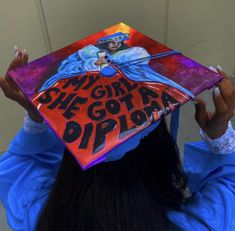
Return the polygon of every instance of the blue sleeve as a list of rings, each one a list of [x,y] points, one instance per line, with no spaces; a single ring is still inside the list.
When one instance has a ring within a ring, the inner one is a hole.
[[[20,131],[10,145],[9,149],[0,159],[0,199],[5,208],[9,224],[13,230],[32,231],[38,214],[40,211],[50,191],[56,176],[63,154],[64,146],[58,139],[49,129],[36,135],[30,134],[21,129]]]
[[[198,142],[196,143],[190,143],[185,145],[184,167],[189,180],[189,188],[192,194],[192,195],[181,207],[180,211],[168,211],[168,218],[182,230],[205,231],[231,231],[235,230],[235,153],[227,155],[220,155],[211,153],[208,148],[205,142]]]

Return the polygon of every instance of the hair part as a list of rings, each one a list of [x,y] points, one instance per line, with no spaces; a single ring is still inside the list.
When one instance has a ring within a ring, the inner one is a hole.
[[[119,51],[124,50],[129,48],[129,46],[123,42],[119,42],[122,44],[121,45],[119,48],[112,52],[108,47],[108,46],[110,42],[106,42],[104,43],[95,45],[99,48],[99,49],[104,50],[108,52],[115,53]]]

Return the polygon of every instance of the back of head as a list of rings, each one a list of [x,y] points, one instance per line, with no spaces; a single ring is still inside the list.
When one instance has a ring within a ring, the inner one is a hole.
[[[165,215],[167,209],[178,208],[184,199],[184,193],[186,186],[186,179],[181,167],[181,163],[178,149],[167,129],[164,121],[162,121],[157,129],[141,140],[140,145],[135,149],[127,153],[122,159],[112,162],[103,163],[93,167],[85,171],[81,170],[78,164],[71,154],[66,149],[64,156],[57,178],[46,205],[39,219],[37,230],[42,231],[56,230],[77,231],[145,231],[167,230],[169,225]]]

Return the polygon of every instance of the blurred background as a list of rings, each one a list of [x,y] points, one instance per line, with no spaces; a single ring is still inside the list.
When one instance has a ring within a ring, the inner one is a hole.
[[[185,55],[198,61],[206,66],[215,65],[221,65],[226,72],[230,75],[235,75],[235,31],[234,18],[235,0],[229,0],[148,0],[144,1],[140,0],[97,0],[20,0],[0,0],[0,74],[4,75],[10,62],[13,58],[13,49],[14,45],[27,50],[32,60],[56,50],[121,21],[176,50],[182,51]],[[24,115],[24,111],[16,104],[6,99],[0,91],[0,153],[5,151],[10,141],[21,127]],[[194,120],[194,108],[191,102],[182,108],[181,113],[181,120],[179,136],[179,144],[182,151],[183,149],[183,143],[189,140],[195,140],[199,139],[198,133],[199,129]],[[0,231],[9,231],[3,209],[0,205]],[[201,96],[208,102],[211,101],[210,90]],[[210,102],[209,109],[213,109]]]

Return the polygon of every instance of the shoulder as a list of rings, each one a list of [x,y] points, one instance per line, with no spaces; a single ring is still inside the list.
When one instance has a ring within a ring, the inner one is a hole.
[[[10,226],[14,230],[30,231],[34,230],[35,225],[38,219],[38,216],[45,205],[53,185],[55,178],[49,175],[45,172],[41,172],[38,169],[36,174],[33,170],[27,172],[27,176],[23,176],[26,178],[25,180],[16,182],[9,192],[8,197],[6,208],[8,221]]]

